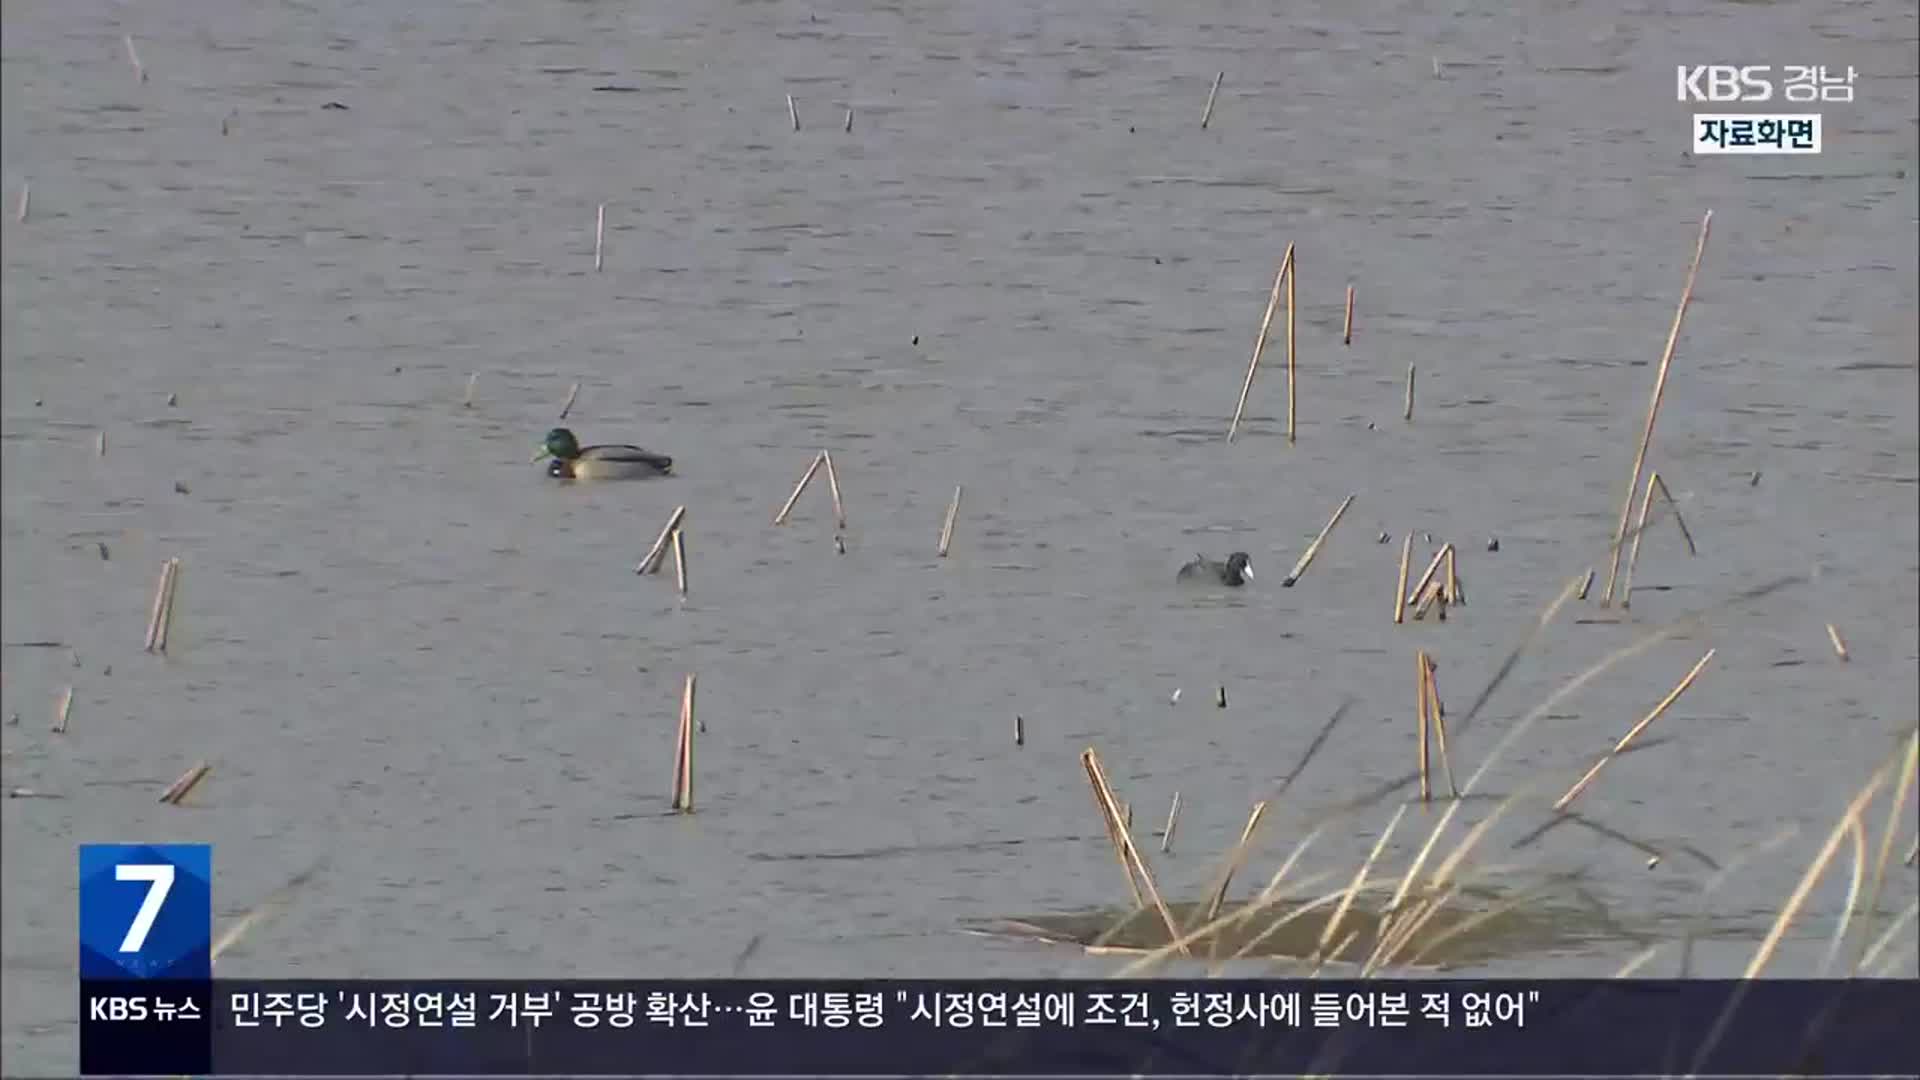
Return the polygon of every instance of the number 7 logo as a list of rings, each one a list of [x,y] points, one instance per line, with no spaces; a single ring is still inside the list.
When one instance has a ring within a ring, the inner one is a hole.
[[[151,884],[118,950],[122,953],[138,953],[143,946],[175,881],[175,867],[170,864],[121,864],[115,868],[115,878],[119,881],[143,881]]]

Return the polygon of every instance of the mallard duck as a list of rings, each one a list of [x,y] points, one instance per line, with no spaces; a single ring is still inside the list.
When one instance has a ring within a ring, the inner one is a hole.
[[[1177,580],[1184,582],[1218,583],[1230,587],[1238,587],[1253,579],[1249,555],[1244,552],[1233,552],[1223,564],[1200,554],[1192,561],[1181,567],[1177,574]]]
[[[672,471],[672,457],[655,453],[630,444],[606,444],[582,447],[570,429],[556,428],[548,433],[539,451],[532,460],[536,462],[551,457],[548,475],[556,478],[578,480],[628,479],[666,475]]]

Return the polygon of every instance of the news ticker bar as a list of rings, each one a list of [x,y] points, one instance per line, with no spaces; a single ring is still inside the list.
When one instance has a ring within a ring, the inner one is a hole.
[[[375,1076],[391,1074],[777,1076],[803,1074],[1012,1076],[1323,1074],[1400,1075],[1913,1075],[1919,1071],[1920,982],[1913,980],[1801,981],[1110,980],[1102,981],[533,980],[493,981],[160,980],[82,980],[80,997],[82,1074]]]

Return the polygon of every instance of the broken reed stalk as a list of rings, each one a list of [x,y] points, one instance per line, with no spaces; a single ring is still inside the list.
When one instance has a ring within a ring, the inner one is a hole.
[[[1688,547],[1690,556],[1698,556],[1697,547],[1689,530],[1684,521],[1678,502],[1671,493],[1661,475],[1656,470],[1652,475],[1652,481],[1658,488],[1664,501],[1673,513],[1677,524]]]
[[[1164,854],[1170,852],[1177,824],[1181,801],[1180,793],[1176,791],[1173,796],[1168,816],[1164,827],[1160,851]]]
[[[848,524],[836,471],[830,451],[822,450],[822,456],[825,466],[838,529],[844,530]]]
[[[173,611],[179,607],[180,589],[180,559],[173,559],[173,577],[167,579],[167,608],[159,617],[159,651],[164,654],[167,649],[167,642],[173,638]]]
[[[1407,596],[1407,604],[1419,604],[1422,595],[1433,581],[1435,576],[1443,566],[1449,553],[1453,548],[1452,543],[1446,543],[1435,555],[1412,590]]]
[[[1443,583],[1433,580],[1410,601],[1414,604],[1413,617],[1415,621],[1423,621],[1429,611],[1437,603],[1441,603],[1442,620],[1444,621]]]
[[[1673,689],[1644,717],[1637,723],[1572,786],[1552,807],[1555,812],[1563,811],[1592,783],[1607,763],[1624,751],[1642,732],[1656,720],[1685,692],[1713,658],[1717,650],[1710,648]]]
[[[801,130],[800,120],[797,113],[797,106],[793,95],[789,94],[785,98],[789,109],[791,126],[793,131],[797,132]]]
[[[1845,663],[1850,659],[1849,649],[1833,623],[1827,623],[1826,628],[1829,639],[1838,658]]]
[[[668,546],[679,529],[686,514],[686,505],[681,505],[676,507],[651,548],[635,569],[635,574],[647,574],[655,572],[660,565]]]
[[[1396,585],[1393,621],[1396,625],[1403,624],[1411,547],[1414,535],[1409,530],[1403,542],[1403,549],[1399,564],[1398,580]]]
[[[1112,799],[1111,792],[1105,785],[1103,776],[1097,762],[1097,754],[1090,748],[1082,754],[1083,767],[1093,788],[1096,804],[1108,833],[1113,850],[1125,873],[1135,909],[1145,909],[1147,901],[1140,887],[1138,875],[1123,840],[1117,809],[1110,806]]]
[[[775,526],[782,525],[826,458],[825,451],[821,451],[815,457],[795,487],[789,498],[772,521]]]
[[[1456,604],[1460,602],[1460,596],[1456,563],[1456,551],[1450,543],[1446,548],[1444,600],[1450,604]]]
[[[581,387],[580,382],[576,382],[571,385],[569,393],[559,414],[559,419],[563,421],[567,419],[571,409],[575,403]]]
[[[1577,590],[1577,600],[1586,600],[1595,577],[1595,572],[1592,568],[1588,568]]]
[[[1615,534],[1608,578],[1601,600],[1602,607],[1611,604],[1621,560],[1620,544],[1627,534],[1634,496],[1638,487],[1684,317],[1690,303],[1697,274],[1709,236],[1713,213],[1709,209],[1703,217],[1695,251],[1658,369],[1643,430],[1636,451]]]
[[[1022,716],[1016,715],[1014,728],[1015,742],[1016,746],[1024,746],[1025,738],[1024,720]]]
[[[845,133],[851,133],[853,128],[853,110],[850,106],[846,111],[844,129]]]
[[[1427,698],[1429,719],[1434,733],[1444,775],[1448,784],[1451,797],[1458,800],[1459,792],[1451,766],[1446,730],[1444,709],[1437,690],[1437,665],[1430,656],[1423,651],[1421,655],[1425,672],[1424,692]]]
[[[30,200],[30,181],[23,184],[17,205],[16,216],[16,223],[24,223],[27,219]]]
[[[1209,127],[1218,92],[1224,78],[1224,70],[1217,73],[1207,98],[1200,125],[1204,131]]]
[[[683,538],[683,530],[676,528],[672,534],[671,542],[675,561],[677,586],[679,595],[683,601],[688,596],[688,571]]]
[[[1416,376],[1416,365],[1409,363],[1407,371],[1403,420],[1410,422],[1414,411]]]
[[[940,535],[937,552],[938,557],[945,558],[948,554],[963,492],[963,485],[956,485],[943,525]]]
[[[139,81],[143,83],[147,81],[147,75],[138,54],[132,36],[123,34],[123,40],[126,52],[131,65],[134,69]]]
[[[599,204],[596,219],[594,250],[594,270],[599,273],[603,267],[603,248],[605,213],[605,204]]]
[[[1429,674],[1425,652],[1416,652],[1417,670],[1417,767],[1421,802],[1429,802],[1431,798],[1429,775],[1429,696],[1428,692]]]
[[[67,731],[74,694],[74,687],[68,686],[64,690],[59,699],[56,707],[54,721],[50,729],[53,733],[62,734]]]
[[[690,673],[685,677],[678,728],[673,786],[672,809],[681,813],[691,813],[694,805],[693,753],[696,683],[696,676]]]
[[[1289,574],[1282,582],[1283,587],[1291,587],[1302,576],[1333,529],[1357,496],[1350,494],[1341,503]]]
[[[1219,881],[1209,897],[1202,922],[1211,922],[1216,919],[1225,902],[1239,858],[1228,860]],[[1254,805],[1240,838],[1236,845],[1235,852],[1244,855],[1269,805],[1268,801],[1262,800]]]
[[[463,401],[463,407],[468,408],[472,408],[478,377],[478,372],[476,371],[471,373],[468,381],[466,385],[465,395]]]
[[[1620,579],[1619,604],[1622,609],[1630,607],[1632,581],[1637,562],[1638,552],[1647,530],[1647,522],[1656,488],[1657,471],[1649,475],[1640,503],[1640,508],[1626,559],[1624,572]]]
[[[169,633],[173,618],[173,613],[181,560],[176,557],[166,560],[157,586],[144,648],[147,652],[164,654],[167,650]]]
[[[1270,332],[1272,319],[1281,299],[1283,286],[1289,276],[1293,262],[1294,246],[1290,243],[1282,259],[1256,339],[1249,365],[1227,436],[1229,444],[1233,441],[1241,422],[1254,378]]]
[[[202,761],[190,769],[165,790],[158,801],[163,804],[182,805],[188,796],[210,771],[210,764]]]
[[[1115,839],[1116,850],[1128,875],[1130,888],[1136,899],[1140,901],[1140,887],[1144,886],[1147,895],[1163,921],[1170,940],[1180,937],[1178,926],[1156,887],[1150,870],[1138,851],[1118,807],[1095,751],[1090,747],[1082,753],[1082,761],[1109,829],[1110,836]],[[1136,872],[1140,883],[1134,884]],[[1140,902],[1136,905],[1143,908],[1146,903]]]
[[[1346,297],[1345,314],[1343,324],[1343,346],[1351,346],[1353,322],[1355,287],[1350,283],[1346,289]]]
[[[1290,258],[1286,285],[1286,323],[1285,328],[1287,372],[1287,440],[1290,446],[1296,442],[1296,295],[1297,267]]]
[[[106,453],[107,443],[106,433],[104,429],[96,433],[96,452],[97,456],[104,457]]]

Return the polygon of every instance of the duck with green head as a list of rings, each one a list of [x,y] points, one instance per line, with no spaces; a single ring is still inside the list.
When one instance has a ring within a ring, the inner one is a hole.
[[[582,447],[573,432],[565,428],[555,428],[548,433],[533,461],[552,458],[547,474],[556,478],[578,480],[632,479],[668,475],[672,469],[672,458],[628,444],[605,444]]]

